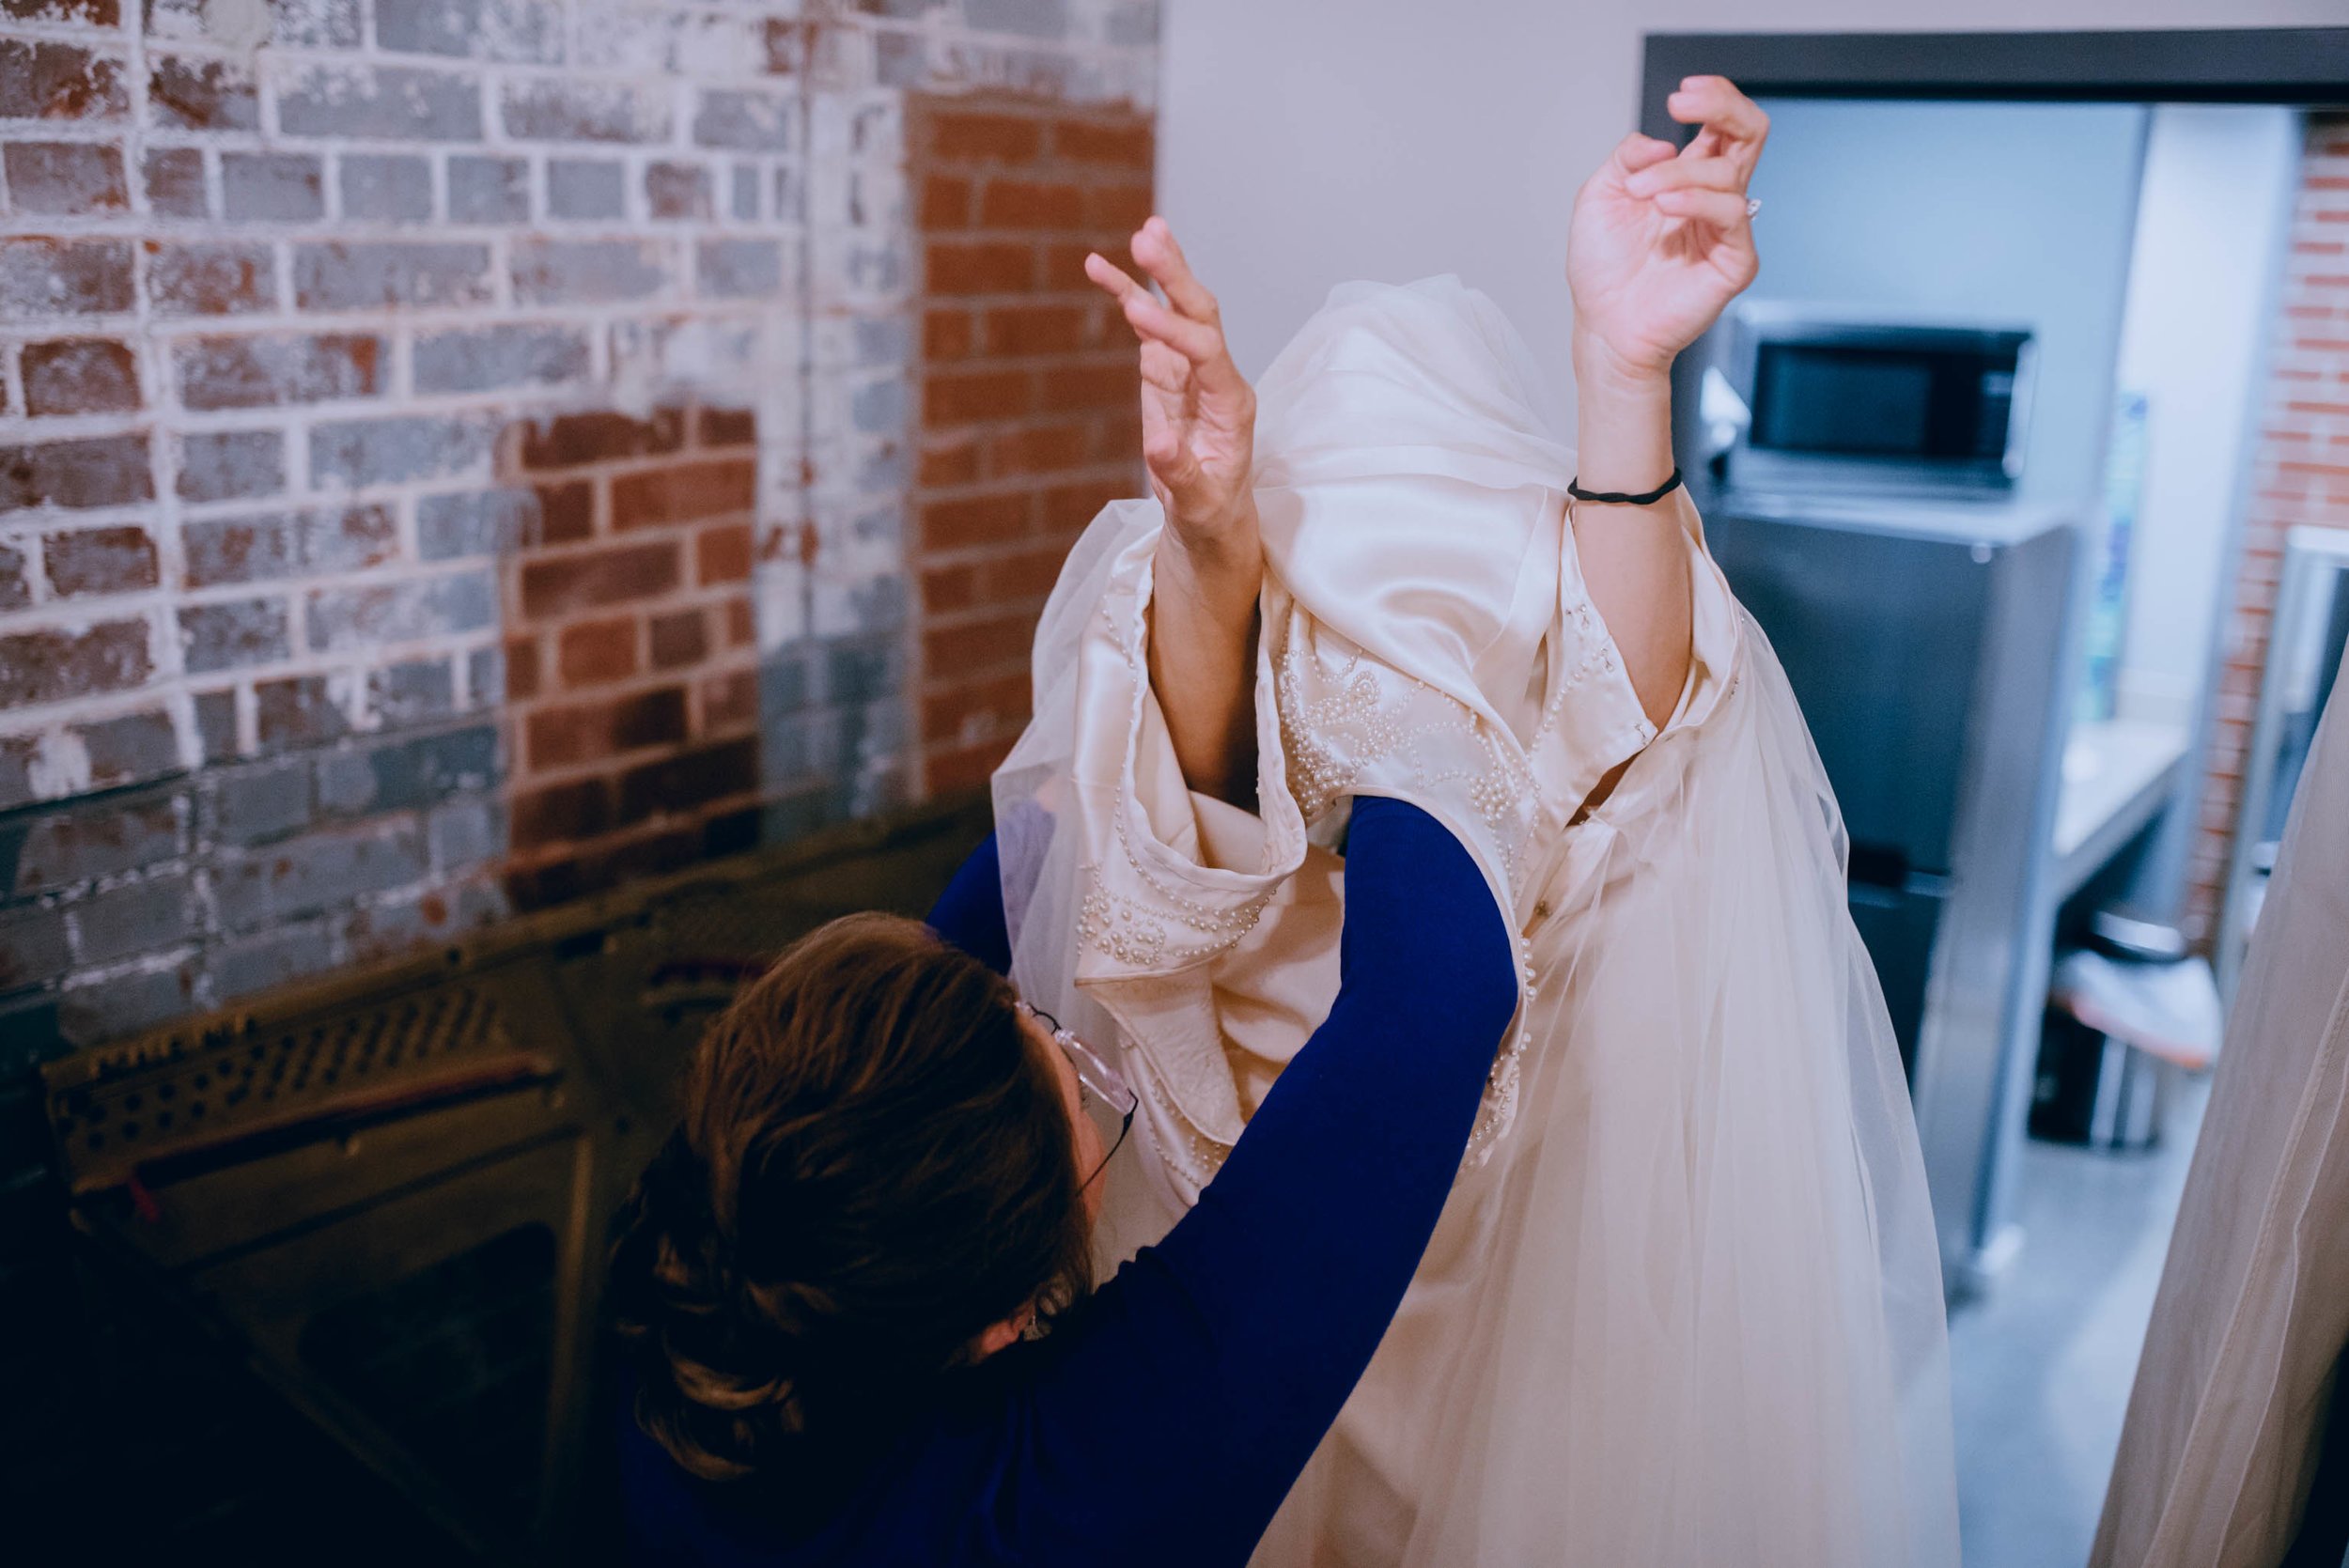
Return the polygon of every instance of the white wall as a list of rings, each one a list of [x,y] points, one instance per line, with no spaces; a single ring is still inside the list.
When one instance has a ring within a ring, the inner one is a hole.
[[[1550,362],[1563,390],[1570,312],[1562,271],[1567,211],[1579,180],[1636,122],[1643,34],[1680,31],[2010,29],[2339,24],[2341,0],[1165,0],[1161,41],[1159,199],[1204,275],[1220,295],[1242,367],[1258,371],[1335,282],[1361,276],[1394,281],[1451,270],[1493,294]]]
[[[2287,108],[2174,104],[2155,111],[2147,155],[2119,358],[2118,385],[2149,397],[2144,485],[2131,552],[2120,690],[2125,715],[2187,721],[2206,674],[2239,484],[2247,419],[2302,147],[2299,116]]]

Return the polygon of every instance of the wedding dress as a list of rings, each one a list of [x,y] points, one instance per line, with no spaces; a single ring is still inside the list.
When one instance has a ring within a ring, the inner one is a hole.
[[[1522,947],[1522,1001],[1442,1220],[1381,1349],[1257,1552],[1259,1564],[1518,1564],[1955,1565],[1956,1531],[1942,1296],[1917,1141],[1885,1007],[1844,904],[1842,821],[1782,672],[1711,563],[1684,492],[1672,499],[1694,567],[1694,667],[1662,733],[1648,722],[1579,576],[1565,490],[1573,455],[1542,431],[1527,351],[1489,301],[1447,277],[1403,287],[1340,287],[1260,381],[1255,482],[1268,554],[1254,701],[1260,779],[1254,815],[1186,791],[1146,674],[1155,503],[1112,505],[1075,547],[1036,634],[1034,722],[993,784],[1018,985],[1082,1036],[1119,1050],[1143,1104],[1104,1195],[1105,1262],[1154,1241],[1196,1196],[1335,993],[1347,802],[1363,794],[1401,797],[1441,819],[1473,853]],[[1585,810],[1603,775],[1629,760],[1611,794]]]

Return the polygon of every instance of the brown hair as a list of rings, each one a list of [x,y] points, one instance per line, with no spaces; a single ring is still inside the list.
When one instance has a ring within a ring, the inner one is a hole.
[[[1049,1313],[1087,1288],[1087,1227],[1068,1115],[1055,1072],[1022,1029],[1009,983],[919,924],[871,913],[836,920],[795,943],[711,1025],[690,1068],[682,1123],[643,1175],[624,1212],[612,1271],[615,1326],[635,1353],[637,1421],[690,1472],[711,1480],[770,1472],[813,1499],[863,1462],[987,1329],[1033,1302]]]

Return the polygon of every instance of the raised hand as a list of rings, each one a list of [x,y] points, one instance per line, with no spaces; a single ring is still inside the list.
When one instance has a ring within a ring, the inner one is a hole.
[[[1256,544],[1254,503],[1250,484],[1255,404],[1253,391],[1237,370],[1225,345],[1216,300],[1195,278],[1171,229],[1161,218],[1151,217],[1130,241],[1133,257],[1165,293],[1165,303],[1098,254],[1087,256],[1084,268],[1091,280],[1115,300],[1139,340],[1143,454],[1153,489],[1181,546],[1205,564],[1236,552],[1252,565]]]
[[[1667,101],[1672,119],[1703,128],[1684,149],[1639,133],[1626,137],[1578,194],[1571,223],[1567,273],[1575,303],[1578,371],[1635,378],[1662,374],[1677,354],[1713,324],[1728,303],[1752,281],[1758,269],[1746,191],[1768,131],[1767,115],[1723,77],[1688,77]]]
[[[1256,783],[1252,698],[1257,601],[1265,560],[1251,476],[1255,398],[1226,349],[1215,299],[1193,275],[1168,225],[1153,216],[1131,240],[1132,256],[1165,293],[1165,303],[1098,254],[1086,256],[1086,275],[1115,300],[1140,342],[1144,459],[1167,520],[1155,555],[1149,668],[1177,761],[1190,788],[1244,805],[1252,803]]]

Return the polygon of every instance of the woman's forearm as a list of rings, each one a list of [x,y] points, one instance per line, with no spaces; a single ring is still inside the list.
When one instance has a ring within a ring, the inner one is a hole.
[[[1692,650],[1688,544],[1680,520],[1681,497],[1643,507],[1577,501],[1574,505],[1575,545],[1592,601],[1611,633],[1645,714],[1658,727],[1670,718],[1687,680]],[[1626,370],[1603,347],[1579,334],[1573,349],[1579,398],[1579,481],[1584,489],[1641,494],[1662,483],[1673,469],[1670,382],[1666,373]]]
[[[1258,597],[1263,576],[1263,554],[1252,515],[1241,525],[1223,532],[1230,544],[1211,549],[1162,536],[1154,562],[1149,657],[1150,675],[1186,784],[1196,792],[1253,809],[1255,791],[1254,680]]]

